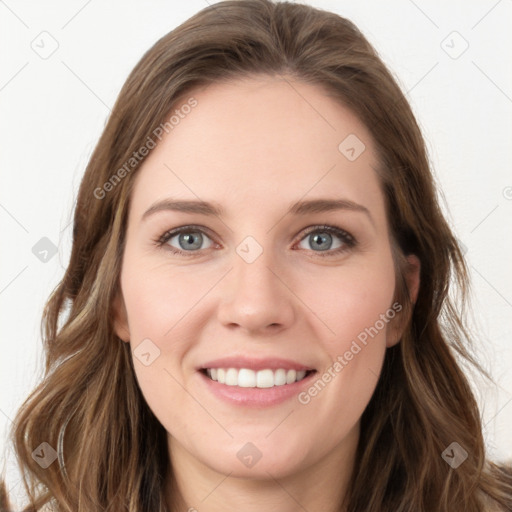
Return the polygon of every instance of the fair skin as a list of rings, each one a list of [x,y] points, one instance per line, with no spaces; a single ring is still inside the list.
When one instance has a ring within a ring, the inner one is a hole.
[[[301,403],[296,395],[279,404],[257,408],[228,403],[210,392],[197,365],[224,356],[277,357],[301,362],[317,371],[307,389],[347,352],[355,339],[393,307],[395,288],[395,276],[383,195],[374,169],[379,165],[369,131],[347,108],[327,96],[321,88],[288,79],[262,76],[213,85],[190,92],[199,104],[153,149],[138,171],[130,207],[120,283],[122,295],[116,303],[116,333],[134,349],[146,338],[161,352],[147,367],[134,357],[136,377],[149,407],[167,431],[169,455],[181,499],[180,510],[194,509],[203,512],[234,510],[278,512],[339,510],[354,463],[361,416],[374,391],[387,348],[399,341],[398,317],[388,323],[348,362],[309,403]],[[220,216],[163,209],[141,218],[153,204],[165,199],[215,202],[224,210]],[[291,204],[320,198],[345,199],[367,209],[341,209],[303,214],[286,213]],[[200,245],[188,256],[171,253],[172,249],[188,251],[178,233],[158,247],[155,241],[168,231],[188,224],[198,226],[186,232]],[[352,162],[337,147],[350,134],[356,134],[367,148]],[[237,246],[250,235],[264,251],[250,264],[237,253]],[[256,446],[262,457],[250,468],[236,456],[249,442]],[[411,255],[407,281],[414,301],[419,283],[419,262]],[[325,225],[338,226],[356,239],[355,245],[321,228],[309,234],[306,228]],[[327,250],[320,251],[315,245],[315,235],[326,238]]]

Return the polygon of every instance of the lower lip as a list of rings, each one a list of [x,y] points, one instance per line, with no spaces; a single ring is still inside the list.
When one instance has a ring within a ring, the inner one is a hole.
[[[231,404],[236,405],[263,408],[283,403],[299,393],[302,389],[308,386],[316,372],[312,372],[299,382],[266,388],[247,388],[236,386],[225,385],[211,379],[202,372],[198,372],[200,376],[208,388],[214,395]]]

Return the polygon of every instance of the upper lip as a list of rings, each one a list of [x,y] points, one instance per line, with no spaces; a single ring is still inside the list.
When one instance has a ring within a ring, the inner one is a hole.
[[[314,368],[292,360],[272,357],[264,358],[254,358],[243,356],[238,356],[236,357],[226,357],[209,361],[199,366],[198,370],[210,368],[234,368],[238,369],[242,368],[251,369],[255,371],[266,369],[276,370],[281,368],[288,370],[293,369],[297,371],[304,370],[314,370]]]

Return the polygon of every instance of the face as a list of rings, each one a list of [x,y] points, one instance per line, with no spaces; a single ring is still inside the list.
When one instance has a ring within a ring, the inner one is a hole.
[[[147,403],[168,433],[170,455],[185,454],[197,467],[247,477],[285,476],[330,459],[347,457],[357,442],[360,418],[374,391],[387,347],[397,342],[396,322],[402,306],[394,301],[395,276],[383,195],[376,174],[376,151],[368,130],[349,110],[329,97],[317,86],[269,77],[255,77],[195,90],[182,103],[193,97],[197,102],[150,153],[138,171],[131,199],[121,277],[121,296],[117,305],[116,333],[131,345],[136,376]]]

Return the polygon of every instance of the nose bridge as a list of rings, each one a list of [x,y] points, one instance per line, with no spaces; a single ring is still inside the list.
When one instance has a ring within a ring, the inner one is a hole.
[[[279,284],[276,279],[275,275],[270,269],[276,266],[276,262],[273,249],[270,245],[271,237],[265,240],[265,246],[259,242],[252,236],[248,236],[235,248],[236,256],[233,263],[234,267],[233,277],[234,283],[234,289],[237,295],[246,295],[255,299],[259,297],[268,299],[270,297],[277,297],[281,292],[278,288]]]
[[[279,272],[274,256],[273,248],[269,246],[271,238],[267,238],[265,246],[252,236],[247,236],[236,246],[233,258],[233,269],[230,273],[229,284],[226,288],[219,314],[222,322],[226,324],[237,324],[241,327],[251,330],[264,329],[270,325],[283,327],[287,325],[293,320],[294,312],[291,294],[277,276]]]

